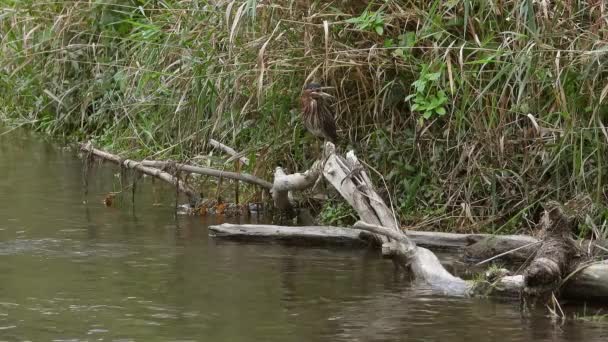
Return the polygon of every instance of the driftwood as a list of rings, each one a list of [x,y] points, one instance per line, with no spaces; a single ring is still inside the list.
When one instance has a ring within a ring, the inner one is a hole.
[[[123,159],[117,156],[107,152],[94,148],[90,142],[81,145],[81,150],[103,159],[110,161],[127,168],[134,169],[143,173],[157,178],[176,186],[179,191],[187,196],[193,205],[197,205],[201,199],[200,194],[187,184],[176,177],[166,172],[159,169],[143,165],[141,162],[127,159]]]
[[[296,205],[292,195],[292,191],[297,190],[303,190],[312,187],[319,179],[321,175],[322,162],[318,161],[313,164],[310,170],[303,173],[296,173],[288,175],[285,172],[282,167],[276,167],[274,175],[274,181],[271,188],[271,193],[275,207],[280,210],[285,211],[292,211]]]
[[[329,226],[289,226],[246,224],[238,225],[225,223],[220,225],[210,226],[210,230],[225,238],[265,240],[269,241],[277,240],[277,236],[285,237],[292,235],[304,240],[307,239],[308,234],[315,236],[327,234],[329,240],[336,238],[340,240],[353,239],[355,244],[362,240],[369,241],[369,234],[362,230],[354,228]],[[462,251],[466,252],[468,247],[477,243],[491,238],[495,240],[497,244],[503,244],[515,248],[538,242],[535,238],[523,235],[515,235],[495,236],[487,234],[463,234],[409,230],[404,230],[405,233],[416,245],[432,249],[443,250]],[[509,250],[501,250],[500,254]],[[308,242],[314,245],[314,240]],[[490,255],[494,256],[499,253]]]
[[[105,151],[94,148],[90,142],[85,144],[81,144],[81,150],[92,154],[97,157],[110,161],[128,168],[134,169],[146,174],[160,179],[178,187],[179,192],[184,193],[193,205],[199,203],[201,199],[198,192],[181,180],[180,180],[165,170],[169,168],[173,168],[177,171],[181,172],[192,173],[222,178],[232,179],[258,186],[267,189],[272,189],[272,184],[264,180],[249,174],[226,171],[167,161],[154,161],[148,160],[138,161],[127,159],[123,159],[118,156]]]
[[[308,188],[317,183],[322,175],[356,211],[361,219],[354,227],[367,232],[375,245],[381,245],[383,256],[391,258],[396,265],[404,269],[410,270],[414,278],[446,293],[457,295],[518,295],[522,293],[537,294],[546,290],[548,285],[551,289],[556,289],[561,283],[569,266],[563,261],[571,258],[574,250],[572,242],[564,243],[571,232],[570,227],[562,229],[552,229],[556,225],[563,225],[564,216],[548,210],[544,223],[546,233],[541,241],[527,237],[520,237],[508,240],[517,244],[511,249],[520,250],[528,248],[526,258],[538,247],[537,256],[523,274],[512,276],[505,271],[487,275],[487,281],[467,282],[450,274],[440,263],[436,256],[428,250],[417,245],[399,226],[393,213],[376,192],[371,181],[364,168],[352,151],[347,153],[345,158],[337,155],[331,143],[326,143],[323,160],[315,162],[312,168],[306,172],[288,175],[280,168],[276,168],[272,191],[276,206],[283,208],[291,208],[290,191]],[[361,240],[361,233],[337,230],[332,233],[326,228],[317,227],[306,233],[304,228],[292,228],[268,226],[257,226],[250,232],[243,226],[213,226],[209,228],[217,235],[240,237],[272,238],[282,240],[293,237],[314,241],[326,237],[330,240],[345,238],[349,241]],[[601,291],[604,285],[593,283],[591,276],[583,269],[577,277],[570,280],[583,279],[592,284],[587,286],[594,291]],[[474,245],[497,239],[484,236],[470,236],[466,239],[452,243],[460,245],[469,244],[476,239]],[[446,234],[443,238],[448,239],[454,237]],[[557,269],[557,277],[550,274]],[[538,286],[544,286],[542,291],[537,291]],[[511,254],[503,251],[499,256]],[[593,269],[597,273],[597,267]]]
[[[349,246],[355,248],[364,248],[369,245],[368,241],[369,237],[362,231],[355,229],[338,227],[322,226],[308,226],[304,227],[290,226],[260,225],[247,224],[243,225],[225,223],[220,225],[215,225],[209,226],[212,236],[226,238],[235,240],[256,241],[275,241],[301,245],[314,246]]]
[[[289,192],[313,186],[321,175],[326,179],[357,212],[361,220],[357,227],[370,233],[374,245],[382,245],[382,255],[392,259],[396,266],[410,270],[417,281],[423,282],[440,291],[458,295],[464,295],[468,287],[465,281],[450,274],[444,268],[434,254],[425,248],[419,247],[402,232],[393,213],[376,192],[372,183],[363,166],[352,151],[348,152],[345,158],[337,155],[333,144],[326,141],[323,160],[316,162],[310,170],[306,172],[288,175],[279,167],[276,172],[272,191],[275,202],[278,206],[289,207]]]
[[[168,162],[124,160],[117,156],[94,148],[90,143],[81,145],[81,149],[96,156],[139,171],[170,183],[190,198],[191,203],[200,203],[200,195],[180,179],[161,169],[172,166],[179,171],[236,179],[258,185],[271,190],[276,206],[285,209],[292,208],[291,191],[306,189],[318,183],[322,175],[357,212],[361,220],[355,226],[368,233],[337,231],[331,232],[318,228],[322,233],[292,233],[281,235],[281,229],[268,228],[256,236],[264,238],[274,234],[284,241],[304,239],[311,241],[330,241],[334,244],[364,245],[365,237],[376,246],[381,245],[383,257],[391,258],[396,265],[411,272],[415,279],[429,285],[433,288],[452,295],[483,294],[518,294],[523,291],[534,295],[557,290],[564,284],[564,294],[571,293],[577,280],[588,295],[575,290],[582,297],[607,297],[605,281],[608,270],[608,263],[579,267],[572,277],[567,274],[574,268],[570,262],[575,252],[574,243],[569,239],[575,220],[560,210],[547,210],[541,224],[543,228],[542,244],[535,258],[522,275],[511,276],[500,273],[489,276],[486,286],[468,283],[446,271],[434,254],[425,248],[418,246],[399,226],[393,213],[376,192],[369,176],[352,151],[346,154],[345,158],[335,154],[334,145],[326,142],[324,160],[315,162],[310,171],[288,175],[280,168],[276,169],[273,185],[254,176]],[[528,245],[535,245],[539,243],[528,240]],[[469,236],[467,243],[476,238]],[[489,238],[484,236],[478,243]],[[215,230],[216,235],[222,232]]]
[[[209,227],[212,236],[243,241],[267,242],[272,241],[284,243],[311,246],[347,246],[353,248],[367,248],[369,244],[369,233],[360,229],[328,226],[286,226],[247,224],[240,225],[224,223],[220,225],[213,225]],[[608,261],[582,265],[563,281],[562,298],[607,300],[608,296]],[[469,284],[472,288],[468,291],[474,295],[516,296],[525,288],[524,275],[508,276],[506,271],[500,274],[488,274],[488,279],[483,282]],[[435,248],[458,250],[465,248],[470,239],[485,239],[489,236],[485,234],[463,234],[428,232],[406,231],[408,237],[417,244]],[[533,238],[524,236],[497,236],[497,241],[521,241],[521,246],[531,242],[540,241]]]

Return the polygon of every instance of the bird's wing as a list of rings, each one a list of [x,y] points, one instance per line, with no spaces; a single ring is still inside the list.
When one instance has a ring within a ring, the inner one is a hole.
[[[337,129],[335,121],[334,114],[330,107],[326,105],[322,105],[319,109],[320,109],[319,118],[320,116],[321,123],[323,130],[329,139],[330,140],[335,143],[337,140]]]

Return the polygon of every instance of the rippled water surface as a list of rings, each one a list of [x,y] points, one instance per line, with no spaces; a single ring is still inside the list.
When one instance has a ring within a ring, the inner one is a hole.
[[[175,217],[173,207],[174,191],[146,178],[138,183],[134,206],[129,196],[117,196],[117,207],[107,208],[101,203],[105,193],[120,190],[116,168],[111,165],[97,165],[89,176],[89,192],[84,203],[82,163],[73,153],[31,135],[16,131],[0,136],[0,341],[431,341],[608,341],[608,331],[601,324],[570,322],[560,325],[547,318],[544,311],[522,314],[517,303],[475,299],[446,298],[412,286],[405,280],[394,275],[391,263],[380,259],[374,252],[307,248],[221,241],[208,237],[207,227],[221,218]]]

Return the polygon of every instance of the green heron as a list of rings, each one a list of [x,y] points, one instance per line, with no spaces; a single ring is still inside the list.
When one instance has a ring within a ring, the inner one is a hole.
[[[322,91],[321,85],[317,83],[309,83],[305,88],[301,95],[302,115],[303,122],[308,131],[317,137],[327,140],[335,144],[337,142],[337,138],[335,119],[330,104],[332,98],[334,97]]]

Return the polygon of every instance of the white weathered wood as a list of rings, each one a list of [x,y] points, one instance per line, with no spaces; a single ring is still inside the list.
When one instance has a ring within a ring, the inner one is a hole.
[[[242,240],[269,241],[282,241],[310,245],[342,245],[354,247],[363,247],[367,246],[365,231],[359,229],[328,226],[284,226],[249,224],[240,225],[224,223],[220,225],[213,225],[208,228],[214,236]],[[461,295],[469,293],[471,284],[451,275],[442,267],[435,267],[440,262],[433,253],[421,247],[417,247],[416,257],[412,260],[410,265],[417,274],[424,274],[419,279],[448,294],[455,295]],[[565,298],[602,299],[608,298],[608,260],[582,268],[566,281],[563,292]],[[461,249],[466,241],[466,234],[407,231],[409,238],[418,243],[425,243],[435,247]],[[480,292],[471,294],[481,294],[505,296],[517,296],[524,287],[524,279],[522,275],[500,277],[494,281],[487,293]],[[521,236],[504,236],[504,238],[518,240]],[[483,234],[474,234],[475,237],[487,237]],[[377,233],[386,232],[385,228]],[[522,244],[530,241],[522,240]],[[434,234],[438,239],[432,239]]]
[[[375,241],[382,243],[382,251],[385,256],[391,257],[396,265],[405,268],[410,267],[417,279],[437,288],[451,292],[455,289],[463,291],[466,286],[463,280],[453,276],[446,271],[433,253],[423,248],[419,248],[402,232],[392,211],[383,201],[376,191],[362,164],[358,161],[353,151],[348,152],[345,159],[335,153],[335,146],[330,142],[326,142],[324,147],[323,175],[327,180],[355,210],[361,219],[360,228],[371,232]],[[291,207],[287,198],[290,190],[300,190],[313,185],[318,177],[316,169],[320,164],[316,162],[312,169],[302,174],[296,174],[291,178],[280,168],[275,169],[275,180],[272,193],[276,205],[287,208]]]
[[[367,223],[362,221],[359,221],[354,224],[354,228],[357,228],[388,237],[397,240],[401,240],[403,237],[403,233],[390,230],[382,226],[375,225]]]
[[[241,225],[225,223],[220,225],[213,225],[208,227],[213,236],[241,240],[268,241],[282,241],[297,242],[301,244],[316,245],[316,244],[329,245],[346,245],[360,247],[364,247],[368,245],[364,238],[362,231],[354,229],[326,226],[308,226],[304,227],[290,226],[260,225]]]
[[[316,161],[311,168],[303,173],[296,173],[287,175],[281,167],[277,167],[275,170],[275,176],[272,188],[272,192],[281,192],[297,190],[303,190],[312,187],[317,180],[321,176],[320,162]]]
[[[472,243],[486,239],[491,238],[496,240],[497,244],[505,244],[508,246],[515,246],[515,248],[539,241],[532,237],[524,235],[512,235],[496,236],[488,234],[464,234],[437,232],[433,232],[410,230],[405,230],[406,235],[414,242],[418,245],[432,249],[455,250],[460,250],[464,249]],[[301,231],[313,231],[320,229],[333,232],[332,234],[339,234],[339,232],[356,232],[356,234],[346,234],[350,236],[356,236],[363,231],[358,229],[347,227],[325,226],[289,226],[269,225],[247,224],[238,225],[228,224],[223,224],[218,226],[212,226],[216,229],[223,230],[223,227],[240,227],[239,232],[245,236],[248,231],[255,232],[258,228],[269,227],[269,232],[276,231],[283,235],[294,233]],[[222,231],[222,236],[230,237],[229,231]],[[269,233],[267,236],[271,241],[274,235]]]
[[[210,139],[209,144],[216,148],[217,148],[229,155],[234,157],[230,159],[237,158],[238,158],[239,162],[244,165],[249,165],[249,159],[243,156],[235,150],[232,148],[214,139]]]
[[[259,186],[266,189],[272,189],[272,184],[264,180],[250,174],[233,172],[214,169],[212,168],[202,167],[179,163],[174,163],[167,161],[160,161],[144,160],[140,163],[145,166],[157,168],[164,168],[173,165],[177,169],[181,171],[215,177],[228,178]]]
[[[463,296],[467,295],[470,287],[469,283],[462,279],[454,276],[447,271],[440,262],[436,255],[426,248],[420,247],[416,247],[416,251],[411,261],[410,266],[411,270],[416,276],[416,281],[421,281],[433,288],[433,289],[441,291],[448,295]]]
[[[366,170],[360,162],[354,153],[354,151],[349,151],[346,155],[346,159],[354,174],[357,181],[357,187],[360,192],[363,192],[367,200],[368,204],[373,210],[375,214],[378,218],[381,226],[389,228],[402,234],[399,224],[392,210],[388,207],[380,196],[376,192],[372,182],[368,175]]]
[[[512,296],[516,296],[520,294],[523,290],[524,286],[524,275],[515,275],[513,276],[506,276],[498,278],[492,285],[491,292],[487,295]]]
[[[390,210],[385,206],[376,206],[377,199],[380,198],[377,194],[365,173],[363,166],[358,161],[351,150],[348,154],[349,158],[343,158],[334,153],[334,145],[328,142],[325,146],[325,150],[328,154],[323,171],[323,175],[327,180],[355,210],[362,221],[371,225],[380,226],[398,233],[402,234]],[[374,234],[379,244],[383,244],[389,242],[385,235],[379,234]],[[392,249],[383,249],[383,253]]]

